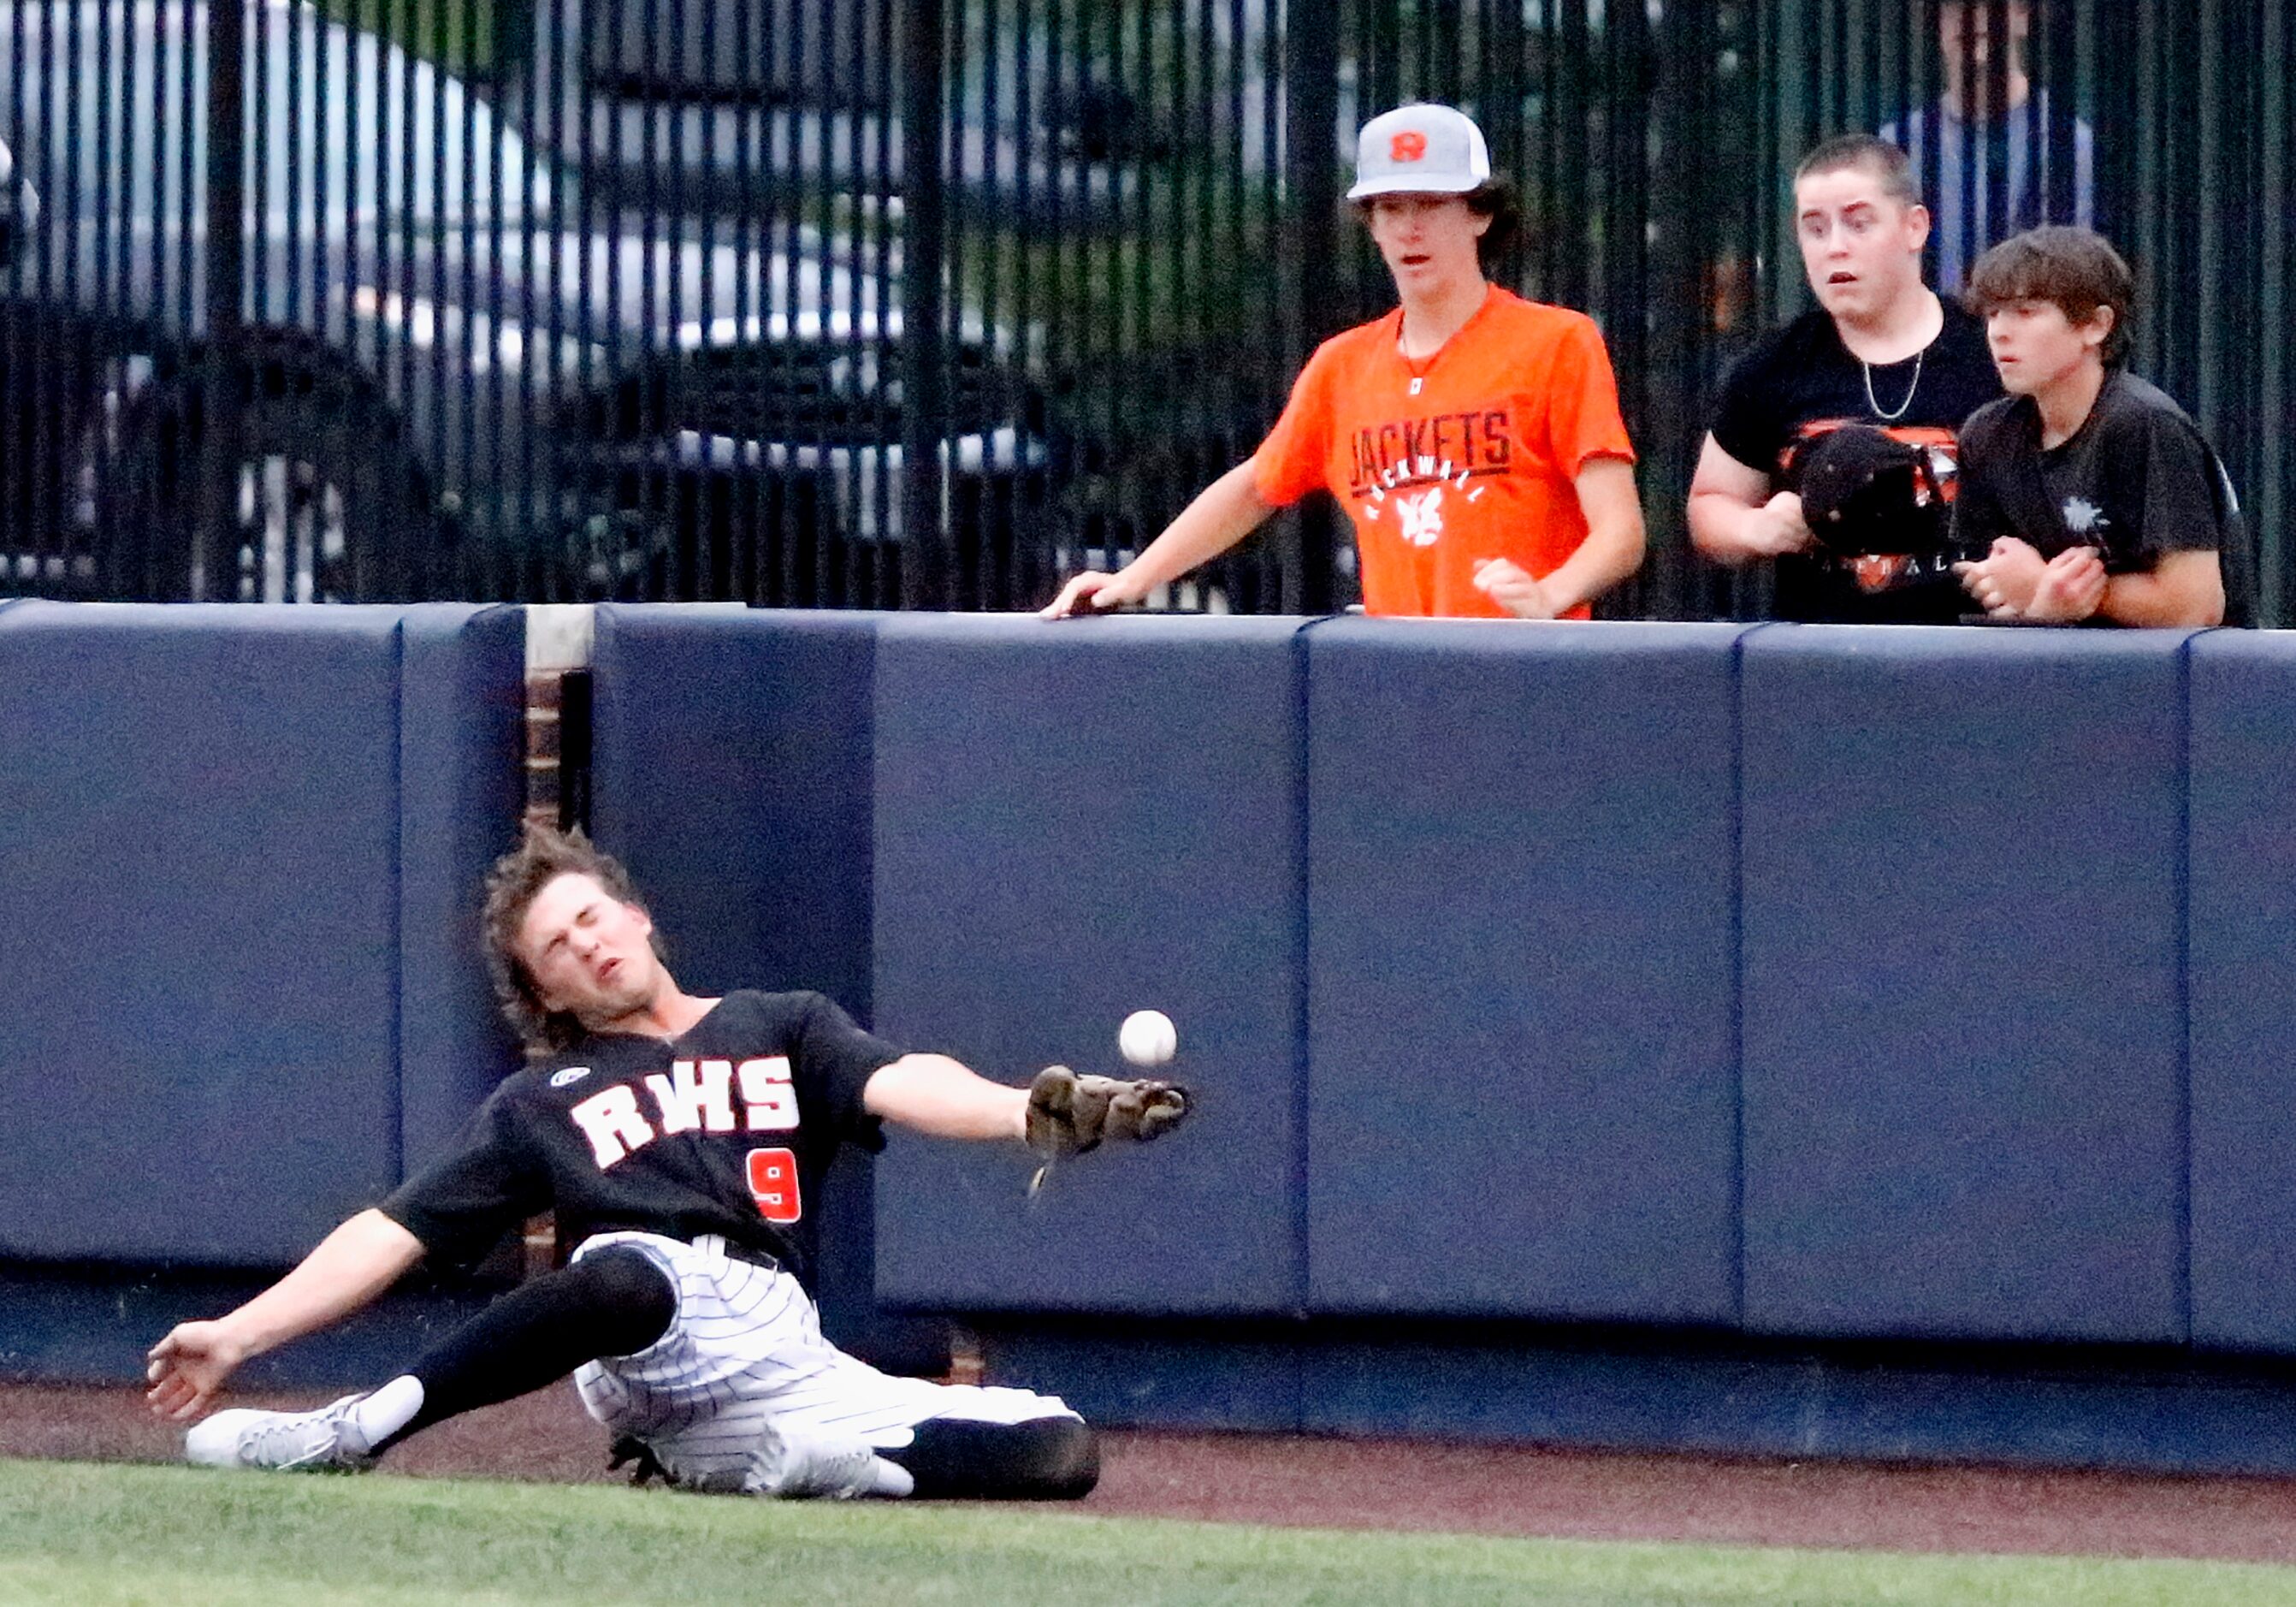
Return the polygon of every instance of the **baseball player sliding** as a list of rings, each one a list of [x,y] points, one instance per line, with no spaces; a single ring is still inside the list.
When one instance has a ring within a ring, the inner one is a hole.
[[[1049,1067],[1027,1090],[988,1082],[947,1056],[895,1051],[818,994],[742,992],[706,999],[682,991],[654,950],[652,924],[622,867],[580,837],[535,828],[488,878],[485,937],[498,993],[529,1047],[529,1064],[494,1091],[446,1155],[382,1202],[348,1219],[278,1282],[224,1317],[179,1324],[149,1352],[150,1405],[173,1422],[200,1419],[240,1362],[339,1320],[378,1296],[422,1258],[467,1265],[529,1216],[554,1207],[565,1265],[497,1300],[380,1388],[307,1413],[223,1410],[193,1423],[185,1441],[193,1463],[263,1469],[366,1469],[390,1446],[435,1422],[539,1389],[570,1372],[589,1413],[681,1486],[764,1496],[1072,1498],[1089,1493],[1099,1471],[1093,1431],[1059,1399],[1020,1389],[946,1385],[886,1375],[826,1343],[796,1271],[807,1266],[815,1235],[809,1205],[840,1141],[877,1147],[883,1119],[944,1138],[1023,1141],[1046,1159],[1094,1148],[1103,1137],[1150,1140],[1183,1117],[1187,1096],[1168,1083],[1086,1077]]]

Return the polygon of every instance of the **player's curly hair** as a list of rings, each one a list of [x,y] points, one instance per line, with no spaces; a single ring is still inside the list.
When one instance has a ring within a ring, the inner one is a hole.
[[[584,834],[529,823],[519,847],[496,861],[487,877],[482,927],[487,963],[498,1001],[532,1058],[543,1058],[578,1041],[584,1028],[570,1012],[547,1010],[516,948],[517,937],[529,907],[545,886],[563,874],[589,875],[614,900],[644,908],[632,878],[620,862],[594,846]],[[652,941],[658,956],[662,951],[658,935]]]

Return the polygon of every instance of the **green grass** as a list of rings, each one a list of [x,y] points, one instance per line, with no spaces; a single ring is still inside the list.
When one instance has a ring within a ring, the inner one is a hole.
[[[622,1489],[366,1477],[295,1478],[154,1467],[0,1462],[0,1603],[665,1603],[765,1601],[800,1607],[891,1607],[910,1603],[1151,1607],[1184,1603],[1508,1603],[1606,1607],[1668,1603],[1939,1604],[2030,1603],[2173,1604],[2296,1603],[2296,1570],[2234,1564],[2033,1558],[1951,1557],[1327,1532],[929,1506],[786,1504]]]

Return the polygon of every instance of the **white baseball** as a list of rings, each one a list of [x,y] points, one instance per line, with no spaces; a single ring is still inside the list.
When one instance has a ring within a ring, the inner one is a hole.
[[[1119,1048],[1124,1059],[1134,1066],[1151,1067],[1164,1064],[1172,1059],[1177,1050],[1177,1031],[1169,1017],[1155,1010],[1142,1010],[1127,1016],[1119,1029]]]

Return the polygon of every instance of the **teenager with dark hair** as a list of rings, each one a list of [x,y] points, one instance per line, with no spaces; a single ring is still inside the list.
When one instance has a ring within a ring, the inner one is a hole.
[[[1957,544],[1985,555],[1958,566],[1964,586],[1991,617],[2034,622],[2185,626],[2251,622],[2238,502],[2220,462],[2194,421],[2163,391],[2126,370],[2134,279],[2127,264],[2104,239],[2085,228],[2047,226],[2014,236],[1987,251],[1972,271],[1968,301],[1986,320],[1990,349],[2009,396],[1980,411],[1964,425],[1963,490],[1956,508]]]
[[[1954,577],[1948,505],[1956,493],[1958,426],[1972,411],[2001,393],[1977,319],[1939,298],[1922,279],[1921,254],[1931,224],[1905,153],[1884,141],[1859,134],[1827,141],[1805,155],[1794,180],[1796,235],[1816,307],[1762,339],[1727,375],[1687,499],[1690,535],[1700,553],[1722,565],[1775,564],[1776,614],[1800,622],[1954,623],[1968,606]],[[1897,504],[1872,497],[1836,501],[1814,528],[1804,501],[1817,469],[1851,459],[1865,466],[1890,451],[1904,457],[1907,469]]]

